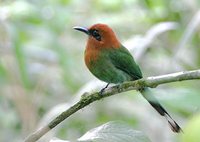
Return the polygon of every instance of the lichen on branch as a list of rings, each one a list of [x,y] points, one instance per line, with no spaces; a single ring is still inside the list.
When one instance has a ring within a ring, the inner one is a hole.
[[[159,85],[167,83],[180,81],[189,80],[200,79],[200,68],[199,70],[187,71],[180,72],[164,75],[152,77],[144,78],[139,80],[126,82],[123,83],[109,88],[107,89],[101,94],[99,92],[89,93],[84,93],[80,100],[68,109],[59,115],[45,126],[36,131],[28,136],[25,140],[25,142],[34,142],[41,138],[44,135],[49,131],[55,127],[70,116],[72,115],[79,110],[83,108],[96,101],[106,97],[131,90],[137,90],[144,87],[149,87],[153,88],[158,86]]]

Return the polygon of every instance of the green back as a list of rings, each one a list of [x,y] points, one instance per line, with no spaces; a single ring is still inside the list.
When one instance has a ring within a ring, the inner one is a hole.
[[[138,65],[135,63],[134,59],[130,53],[125,47],[121,46],[120,48],[109,48],[101,49],[100,55],[99,53],[97,59],[98,60],[91,60],[90,63],[89,69],[93,74],[94,75],[101,80],[106,82],[109,83],[121,83],[125,81],[137,80],[138,79],[142,78],[142,74],[140,69]]]
[[[123,71],[131,76],[133,80],[136,80],[142,78],[142,73],[139,66],[136,63],[133,57],[127,49],[123,46],[119,47],[121,48],[113,49],[112,48],[109,52],[109,57],[114,66],[119,69]]]

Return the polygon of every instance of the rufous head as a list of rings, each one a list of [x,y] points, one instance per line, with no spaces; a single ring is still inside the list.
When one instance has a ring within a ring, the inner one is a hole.
[[[105,24],[96,24],[90,27],[91,28],[78,27],[78,26],[73,28],[75,29],[82,32],[86,33],[88,35],[88,39],[87,44],[88,45],[95,48],[118,48],[120,46],[120,42],[118,41],[116,36],[112,29],[107,25]]]

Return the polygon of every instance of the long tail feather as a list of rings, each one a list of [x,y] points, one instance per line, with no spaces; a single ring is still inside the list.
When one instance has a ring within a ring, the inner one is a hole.
[[[151,105],[160,115],[165,117],[167,120],[170,127],[173,132],[180,133],[178,132],[182,131],[181,127],[177,124],[169,114],[161,105],[156,98],[152,95],[150,90],[148,88],[144,88],[138,91],[140,91],[140,92],[143,96]]]

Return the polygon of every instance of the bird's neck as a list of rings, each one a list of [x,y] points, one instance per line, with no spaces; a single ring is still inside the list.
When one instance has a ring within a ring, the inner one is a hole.
[[[88,68],[92,67],[91,66],[91,63],[96,61],[98,58],[100,53],[100,49],[96,48],[97,47],[86,46],[85,53],[85,63]]]
[[[107,51],[114,49],[120,48],[121,46],[120,42],[115,38],[113,38],[109,40],[111,42],[98,41],[98,42],[92,39],[89,39],[86,46],[85,53],[85,62],[87,67],[90,68],[92,63],[93,63],[99,59],[101,55],[102,54],[103,54]]]

